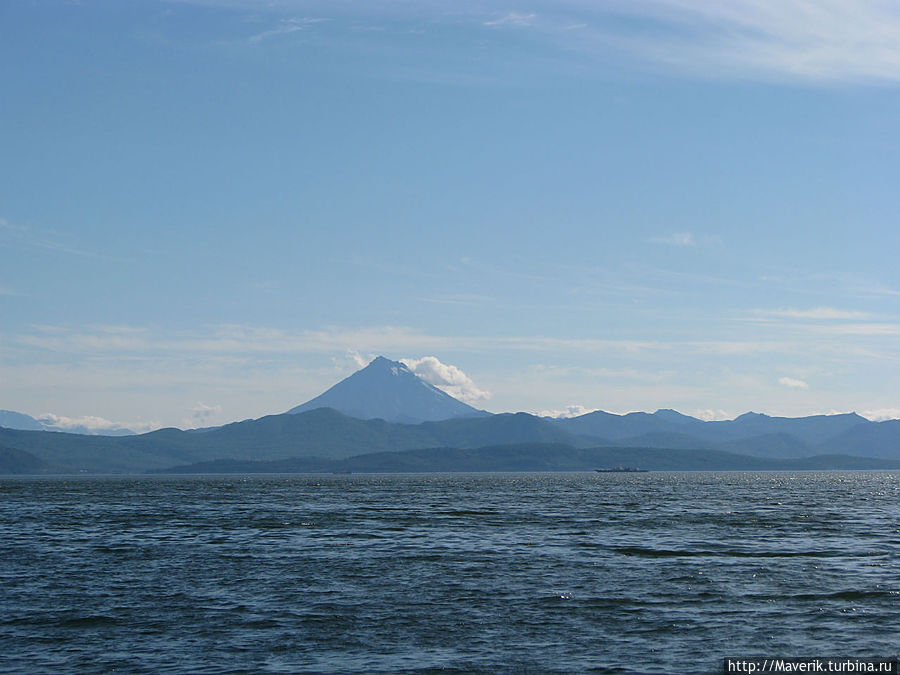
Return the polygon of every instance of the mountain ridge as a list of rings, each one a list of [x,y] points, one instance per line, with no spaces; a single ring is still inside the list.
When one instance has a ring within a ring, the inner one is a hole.
[[[668,433],[687,434],[705,442],[725,442],[772,434],[788,434],[809,445],[814,446],[860,425],[878,424],[853,413],[830,415],[817,415],[795,418],[780,417],[748,412],[732,420],[706,421],[691,417],[672,410],[662,409],[653,413],[637,412],[619,415],[598,410],[581,416],[566,418],[545,418],[566,430],[581,435],[607,439],[613,442],[650,433]]]
[[[220,460],[280,462],[306,456],[337,463],[355,455],[449,448],[461,457],[471,449],[489,447],[564,446],[576,449],[636,447],[673,453],[727,453],[776,461],[796,461],[818,455],[900,460],[900,421],[872,422],[854,413],[788,418],[748,412],[732,420],[704,421],[670,409],[619,415],[599,410],[572,418],[545,418],[521,412],[493,414],[475,409],[421,379],[405,364],[379,356],[369,364],[311,400],[286,412],[199,430],[162,429],[128,436],[92,435],[41,430],[39,420],[7,411],[7,418],[32,428],[23,430],[0,427],[0,447],[6,448],[4,458],[11,472],[30,466],[41,472],[138,472]],[[345,410],[319,405],[330,400],[336,400]]]
[[[574,434],[544,419],[523,412],[410,424],[395,423],[380,419],[360,420],[326,407],[301,413],[275,415],[234,423],[199,434],[170,428],[138,435],[117,437],[80,435],[55,432],[0,429],[0,446],[27,453],[58,472],[87,472],[108,473],[137,472],[221,459],[240,461],[278,461],[299,457],[317,457],[334,462],[362,454],[399,452],[418,449],[449,447],[459,450],[514,444],[557,444],[579,449],[594,447],[653,447],[662,452],[722,452],[775,460],[798,460],[817,455],[843,455],[892,461],[900,459],[900,424],[872,423],[854,426],[835,440],[814,446],[786,433],[715,443],[694,440],[690,435],[655,431],[630,439],[597,442],[596,438]],[[873,448],[867,441],[871,425],[878,428],[879,445]]]
[[[0,445],[31,453],[47,463],[74,471],[122,472],[139,471],[218,458],[276,460],[299,456],[315,456],[338,459],[367,452],[390,451],[442,446],[475,447],[499,443],[527,441],[558,442],[585,448],[590,442],[558,428],[540,418],[523,413],[495,415],[478,418],[459,418],[413,425],[388,422],[382,419],[360,420],[327,407],[301,413],[275,415],[234,423],[202,433],[193,433],[172,428],[132,436],[104,437],[34,431],[0,429]]]

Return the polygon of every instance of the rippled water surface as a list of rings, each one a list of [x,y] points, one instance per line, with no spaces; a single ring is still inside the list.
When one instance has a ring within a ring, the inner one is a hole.
[[[0,479],[0,669],[6,672],[396,672],[400,671],[694,673],[721,672],[722,656],[896,655],[900,636],[900,472],[787,473],[486,474],[63,478]]]

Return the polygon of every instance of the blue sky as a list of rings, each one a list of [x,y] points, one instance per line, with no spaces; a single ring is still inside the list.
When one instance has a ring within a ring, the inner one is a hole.
[[[897,173],[900,162],[900,8],[885,1],[736,0],[729,3],[676,0],[517,2],[90,1],[35,1],[0,5],[0,407],[72,421],[92,416],[138,428],[204,425],[280,412],[313,397],[375,354],[421,361],[423,375],[491,411],[653,410],[666,406],[704,417],[730,417],[748,410],[787,415],[856,410],[875,418],[900,417],[900,292]]]

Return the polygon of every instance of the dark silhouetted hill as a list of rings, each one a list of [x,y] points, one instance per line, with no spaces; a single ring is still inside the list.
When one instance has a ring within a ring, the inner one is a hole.
[[[226,459],[168,468],[164,473],[299,473],[436,472],[533,471],[587,471],[625,466],[649,470],[675,471],[682,470],[833,470],[900,469],[900,461],[832,455],[786,460],[763,458],[711,450],[697,450],[646,448],[581,448],[560,444],[513,444],[476,448],[432,448],[393,452],[372,453],[338,460],[310,457],[304,457],[268,462]]]
[[[50,472],[53,468],[42,460],[32,454],[12,448],[0,446],[0,474],[38,474]]]
[[[882,422],[856,426],[849,429],[838,435],[819,444],[815,450],[822,452],[847,454],[858,456],[892,458],[900,457],[900,420],[890,420]]]
[[[879,468],[891,464],[883,460],[900,460],[900,422],[859,422],[856,415],[824,416],[792,419],[750,415],[727,422],[705,422],[669,411],[621,416],[590,413],[605,433],[616,434],[648,426],[652,429],[623,439],[603,440],[573,432],[593,425],[565,424],[523,413],[465,417],[414,424],[393,423],[380,419],[357,419],[326,407],[305,412],[270,416],[234,423],[199,433],[167,428],[140,435],[113,437],[0,428],[0,447],[13,448],[43,461],[43,471],[111,473],[140,472],[221,460],[277,462],[302,458],[331,462],[380,453],[383,467],[406,467],[395,454],[414,450],[421,455],[408,455],[409,466],[422,466],[421,453],[431,452],[429,461],[446,456],[452,470],[489,470],[476,467],[496,466],[471,450],[504,447],[503,452],[523,452],[522,458],[505,457],[503,466],[555,470],[591,468],[571,458],[611,457],[622,448],[639,448],[647,456],[634,455],[633,460],[653,460],[653,468],[798,468],[813,455],[856,456],[866,468],[866,458],[878,458]],[[551,456],[535,455],[537,446],[556,447]],[[817,446],[804,439],[817,439],[844,429]],[[775,428],[784,430],[743,437],[739,434]],[[603,450],[606,455],[578,454],[584,450]],[[734,456],[766,461],[740,460],[739,467]]]
[[[449,420],[412,425],[391,423],[381,419],[363,420],[350,417],[331,409],[323,408],[303,413],[275,415],[231,424],[202,433],[194,433],[173,429],[164,429],[140,435],[115,438],[56,433],[0,429],[0,443],[27,451],[52,464],[71,471],[110,472],[139,472],[185,463],[208,461],[221,458],[270,461],[302,456],[312,456],[337,459],[373,452],[448,446],[467,448],[502,443],[527,442],[556,442],[579,446],[587,443],[542,419],[522,413]]]

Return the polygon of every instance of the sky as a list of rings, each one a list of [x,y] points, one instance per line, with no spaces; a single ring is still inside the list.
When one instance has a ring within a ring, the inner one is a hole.
[[[886,0],[630,0],[480,1],[34,0],[0,3],[0,407],[70,424],[197,427],[282,412],[317,395],[376,355],[408,360],[422,376],[481,409],[555,414],[671,408],[707,419],[726,419],[748,411],[790,416],[855,410],[873,419],[900,418],[900,199],[900,5]]]

